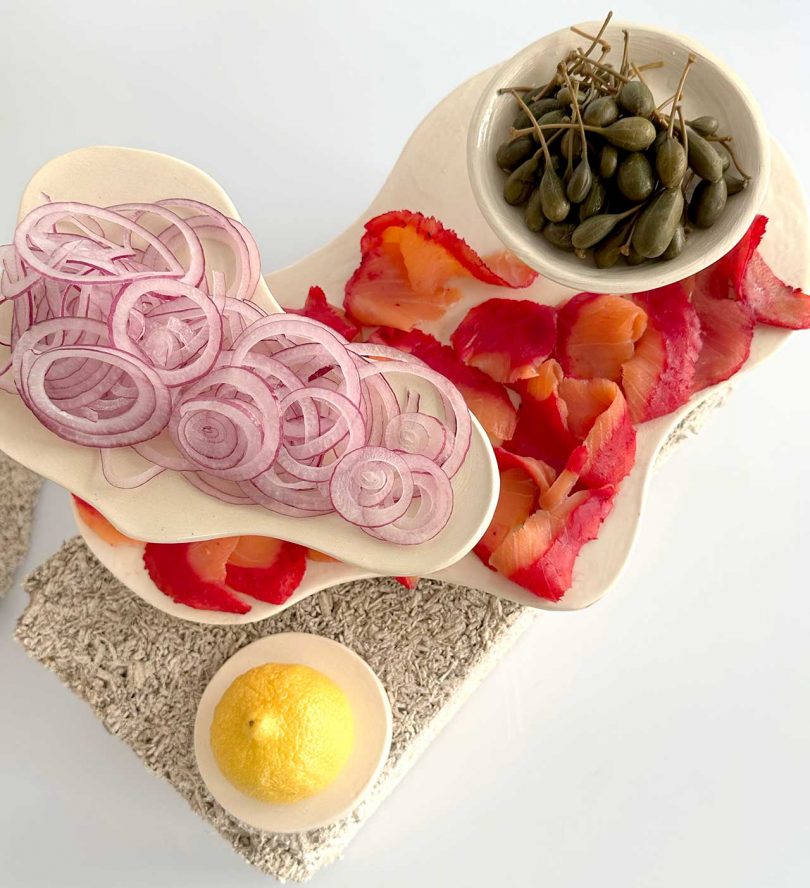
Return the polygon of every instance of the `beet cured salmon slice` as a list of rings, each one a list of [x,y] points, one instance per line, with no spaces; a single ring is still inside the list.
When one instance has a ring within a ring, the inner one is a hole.
[[[499,275],[453,231],[445,228],[434,218],[403,210],[385,213],[367,221],[361,243],[361,262],[346,284],[344,304],[348,316],[360,324],[368,326],[384,325],[407,331],[422,321],[436,320],[461,297],[460,291],[447,285],[451,280],[472,277],[492,285],[513,288],[530,284],[534,279],[529,272],[517,276],[511,268],[508,279]]]
[[[522,523],[508,532],[489,559],[489,565],[511,580],[539,597],[555,602],[559,601],[572,584],[574,564],[583,546],[596,537],[603,522],[612,509],[616,489],[609,485],[592,490],[585,490],[575,493],[550,510],[538,509]]]
[[[406,332],[392,328],[380,327],[370,336],[370,341],[385,344],[414,355],[436,371],[443,375],[459,389],[469,409],[479,420],[494,446],[512,437],[516,427],[517,413],[506,389],[477,368],[465,365],[458,357],[452,348],[441,343],[431,335],[417,330]]]
[[[353,340],[359,332],[359,328],[346,317],[345,312],[329,303],[322,288],[317,286],[312,286],[309,290],[303,309],[296,309],[286,308],[285,311],[289,313],[308,317],[327,325],[348,340]]]
[[[487,267],[510,286],[519,289],[530,286],[538,277],[538,273],[523,262],[508,250],[502,250],[482,256],[482,260]]]
[[[225,569],[225,581],[229,587],[264,602],[279,605],[287,601],[299,586],[305,573],[307,549],[297,544],[262,536],[242,536],[228,559]]]
[[[727,297],[730,290],[727,281],[719,280],[711,268],[696,275],[691,296],[691,301],[699,319],[701,335],[701,347],[695,367],[693,390],[698,391],[726,380],[736,373],[749,358],[754,331],[754,315],[747,304]]]
[[[641,423],[669,413],[686,403],[693,390],[696,363],[701,349],[700,324],[697,313],[689,300],[686,288],[681,282],[658,289],[633,295],[632,300],[646,312],[648,320],[647,328],[636,344],[634,356],[622,365],[621,385],[634,422]]]
[[[556,312],[552,307],[527,300],[493,298],[472,308],[454,331],[450,339],[454,349],[466,364],[481,369],[498,382],[511,383],[537,375],[537,369],[550,355],[556,345]]]
[[[567,407],[559,392],[559,386],[563,376],[562,369],[556,360],[550,359],[538,368],[539,375],[517,386],[521,399],[517,414],[517,423],[514,434],[505,446],[510,452],[539,459],[549,464],[557,471],[561,471],[572,451],[579,443],[569,430],[567,422]]]
[[[552,485],[556,478],[556,473],[553,468],[541,460],[535,458],[524,456],[508,451],[501,447],[495,447],[495,453],[499,471],[514,468],[522,470],[534,483],[540,494],[545,493]]]
[[[237,537],[208,541],[166,544],[146,543],[143,557],[144,565],[150,577],[159,590],[176,602],[197,609],[244,614],[251,610],[250,605],[240,599],[225,586],[226,561],[237,544]]]
[[[554,473],[552,469],[539,461],[528,459],[511,454],[501,448],[496,448],[495,453],[499,468],[500,484],[499,496],[495,511],[488,527],[474,549],[475,554],[489,567],[492,555],[511,531],[522,524],[537,507],[539,495],[553,483]]]
[[[541,502],[545,505],[558,501],[579,483],[592,488],[609,484],[618,485],[631,469],[635,460],[636,436],[627,403],[618,384],[606,379],[579,380],[565,377],[556,361],[550,360],[541,369],[540,375],[521,386],[521,401],[515,435],[505,446],[509,451],[543,460],[559,473],[551,491],[544,491]]]
[[[125,535],[119,531],[112,524],[100,511],[76,495],[72,495],[78,514],[82,521],[105,542],[112,546],[129,545],[138,545],[139,541]]]
[[[559,309],[557,315],[557,355],[565,375],[583,379],[600,378],[617,381],[621,379],[622,365],[633,358],[636,344],[647,328],[647,315],[643,308],[624,296],[608,294],[581,293],[574,296]]]
[[[325,553],[311,548],[307,550],[307,556],[310,560],[318,562],[331,563],[331,562],[338,563],[339,560]]]
[[[566,405],[568,430],[581,444],[572,454],[566,467],[577,474],[579,483],[594,488],[609,485],[617,486],[629,473],[635,461],[636,438],[627,403],[618,385],[607,379],[580,380],[564,378],[559,385],[560,396]]]
[[[741,298],[753,310],[756,321],[767,325],[792,329],[810,329],[810,296],[799,289],[786,284],[776,276],[757,251],[747,265],[741,282]]]
[[[710,267],[715,277],[714,283],[716,287],[728,286],[731,290],[731,298],[741,298],[742,286],[746,271],[765,233],[768,221],[767,216],[757,215],[745,235],[728,253]]]

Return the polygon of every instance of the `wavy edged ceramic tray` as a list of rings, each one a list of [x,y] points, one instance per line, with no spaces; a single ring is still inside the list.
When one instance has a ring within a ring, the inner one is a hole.
[[[380,193],[361,219],[330,244],[295,264],[266,276],[267,283],[281,305],[300,307],[310,284],[320,284],[333,302],[341,303],[344,285],[357,264],[364,221],[385,210],[406,208],[434,215],[453,228],[482,254],[501,246],[477,208],[468,181],[465,160],[465,144],[471,112],[494,72],[484,71],[455,90],[432,111],[414,133]],[[706,390],[676,412],[638,427],[638,457],[633,471],[623,483],[614,506],[597,539],[584,547],[575,567],[573,585],[558,604],[542,600],[485,567],[473,554],[431,576],[474,588],[533,607],[554,610],[575,610],[593,604],[615,584],[630,554],[637,533],[657,454],[674,427],[713,391]],[[323,588],[374,574],[345,564],[309,563],[304,581],[295,594],[284,606],[256,604],[246,616],[198,611],[171,602],[156,589],[144,571],[138,548],[111,548],[80,524],[89,547],[113,573],[140,596],[163,610],[194,621],[209,623],[240,623],[264,619]],[[806,289],[810,280],[810,229],[799,183],[783,153],[773,144],[771,185],[761,210],[771,219],[761,251],[779,276]],[[445,339],[471,306],[503,292],[473,281],[464,281],[464,297],[439,323],[427,328]],[[751,357],[743,372],[748,372],[771,355],[791,334],[774,328],[757,327]],[[539,279],[530,289],[518,291],[515,298],[531,298],[557,305],[576,291]]]
[[[92,448],[67,443],[41,425],[16,394],[0,392],[0,449],[26,466],[76,493],[104,513],[123,533],[138,539],[173,542],[246,534],[282,537],[342,558],[349,552],[352,563],[384,573],[408,574],[440,569],[467,554],[488,525],[497,500],[498,474],[490,444],[474,417],[470,451],[452,482],[456,503],[448,523],[436,537],[417,546],[394,546],[374,538],[334,514],[303,519],[283,517],[261,507],[227,504],[194,488],[179,473],[167,471],[136,490],[110,486],[101,471],[99,454]],[[239,214],[221,187],[202,171],[177,159],[151,152],[123,148],[97,147],[75,151],[49,162],[35,174],[22,197],[20,217],[47,200],[70,200],[104,206],[137,201],[149,202],[172,197],[196,198],[237,219]],[[115,452],[114,465],[124,475],[137,472],[147,464],[127,447]],[[282,311],[262,280],[253,301],[270,314]],[[404,404],[405,381],[402,374],[390,374],[389,382]],[[215,254],[218,245],[206,243],[206,253]],[[9,313],[0,328],[7,329]]]

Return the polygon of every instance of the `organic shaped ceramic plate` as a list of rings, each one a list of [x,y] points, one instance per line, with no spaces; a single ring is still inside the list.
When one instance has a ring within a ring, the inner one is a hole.
[[[349,814],[375,782],[388,756],[392,734],[392,715],[386,691],[367,663],[347,647],[329,639],[305,633],[283,633],[266,637],[244,647],[223,664],[211,680],[201,698],[197,712],[194,734],[194,751],[200,775],[212,795],[223,808],[243,823],[264,831],[279,833],[299,832],[326,826]],[[269,663],[303,664],[321,671],[342,688],[349,700],[355,723],[355,744],[349,760],[334,782],[322,792],[308,799],[289,804],[273,804],[260,801],[244,794],[233,786],[220,771],[210,746],[210,732],[214,711],[223,694],[236,678],[251,669]]]
[[[494,455],[484,432],[473,416],[472,442],[464,463],[452,482],[456,501],[449,523],[436,537],[417,546],[398,546],[378,540],[335,515],[290,519],[257,506],[235,505],[223,502],[192,487],[179,473],[167,471],[138,489],[120,489],[108,484],[101,471],[99,455],[94,449],[66,442],[42,426],[17,395],[1,392],[0,448],[17,461],[72,491],[96,507],[125,534],[137,538],[168,543],[243,534],[279,536],[342,558],[349,555],[353,563],[383,573],[408,574],[440,569],[468,553],[490,521],[497,500],[498,478]],[[238,220],[238,213],[224,191],[208,176],[189,164],[164,155],[131,149],[99,147],[75,151],[49,162],[36,173],[23,195],[20,218],[44,201],[45,194],[55,201],[70,200],[105,206],[135,201],[152,202],[163,198],[180,197],[199,199]],[[120,450],[114,458],[123,475],[143,467],[143,461],[130,450]],[[262,280],[253,301],[269,313],[281,310]],[[401,395],[405,385],[401,374],[391,374],[389,383]]]
[[[465,159],[467,128],[473,108],[494,73],[490,70],[479,74],[455,90],[435,108],[415,131],[380,193],[361,219],[330,244],[293,265],[265,276],[269,286],[282,305],[300,307],[311,284],[320,284],[332,302],[341,303],[344,285],[357,264],[364,221],[386,210],[405,208],[431,214],[456,231],[482,254],[501,247],[476,205],[468,180]],[[596,540],[585,545],[575,565],[573,585],[559,603],[540,599],[483,565],[473,553],[432,576],[534,607],[552,610],[572,610],[589,606],[607,592],[617,580],[632,550],[657,454],[674,427],[714,390],[705,390],[674,413],[638,427],[637,461],[631,474],[623,481],[612,512]],[[284,606],[257,604],[244,617],[176,606],[156,589],[142,567],[139,548],[106,546],[80,522],[80,529],[89,546],[114,575],[142,597],[166,611],[198,622],[215,623],[247,622],[262,619],[323,588],[373,574],[344,564],[309,563],[302,585]],[[761,210],[771,220],[761,250],[779,277],[806,290],[810,281],[810,230],[799,183],[779,146],[773,145],[771,184]],[[470,307],[494,296],[507,297],[509,293],[465,279],[462,299],[437,323],[427,328],[445,341]],[[789,331],[758,326],[749,360],[742,372],[749,372],[786,341]],[[576,291],[540,278],[530,288],[514,292],[515,298],[530,298],[556,306]],[[411,573],[425,576],[429,571],[417,569]]]

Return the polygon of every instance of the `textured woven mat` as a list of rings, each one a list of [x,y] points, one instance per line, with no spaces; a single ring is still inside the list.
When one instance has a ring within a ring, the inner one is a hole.
[[[16,636],[26,649],[90,704],[107,729],[127,742],[149,768],[167,778],[196,812],[208,820],[251,864],[281,879],[303,880],[337,857],[369,816],[535,613],[486,594],[425,580],[416,591],[407,591],[390,579],[360,581],[318,593],[272,619],[246,626],[220,627],[187,623],[163,614],[133,596],[99,564],[79,538],[70,541],[25,582],[32,602],[18,623]],[[288,630],[314,633],[341,641],[362,656],[377,673],[390,696],[394,718],[391,754],[377,785],[350,817],[330,827],[294,835],[265,834],[241,825],[211,798],[196,771],[192,739],[197,700],[215,671],[236,651],[257,638]]]
[[[2,496],[0,503],[0,599],[10,590],[16,571],[28,552],[30,540],[33,513],[42,479],[4,454],[0,452],[0,489]]]
[[[22,645],[90,705],[108,730],[128,743],[149,768],[169,780],[198,814],[206,819],[249,863],[280,879],[306,880],[324,865],[339,857],[354,835],[509,646],[531,622],[536,612],[476,591],[424,579],[413,592],[389,580],[368,580],[344,585],[314,595],[272,619],[242,627],[203,626],[174,619],[143,603],[111,576],[78,538],[68,542],[25,582],[32,601],[18,623],[16,636]],[[285,631],[311,632],[338,640],[359,653],[377,673],[391,698],[394,720],[391,754],[377,785],[350,817],[330,827],[294,835],[265,834],[241,825],[213,800],[202,783],[195,766],[192,738],[197,701],[212,675],[234,652],[259,637]],[[712,393],[671,434],[658,461],[699,428],[707,412],[720,403],[726,392]]]

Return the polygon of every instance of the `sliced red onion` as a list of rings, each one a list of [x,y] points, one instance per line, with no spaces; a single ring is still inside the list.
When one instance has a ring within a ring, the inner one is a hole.
[[[459,392],[443,377],[409,355],[375,344],[350,344],[328,326],[303,316],[269,315],[250,301],[261,277],[259,255],[253,239],[242,224],[197,201],[170,198],[156,204],[134,203],[105,208],[76,203],[48,203],[31,212],[18,227],[13,244],[0,248],[0,301],[13,301],[8,340],[12,355],[0,377],[0,388],[14,387],[43,425],[67,441],[99,448],[102,473],[113,487],[138,488],[167,470],[180,472],[194,487],[229,504],[255,504],[291,518],[335,514],[376,537],[398,544],[415,544],[434,537],[448,522],[454,501],[450,478],[459,470],[469,446],[472,422]],[[113,450],[130,446],[148,465],[126,474],[117,468]],[[401,405],[388,377],[409,374],[413,382]],[[436,403],[438,416],[424,410],[426,400]],[[427,385],[439,398],[420,397]]]
[[[57,348],[34,357],[28,368],[26,383],[26,403],[42,424],[66,440],[79,444],[97,447],[116,447],[127,446],[147,440],[159,434],[169,421],[172,404],[168,390],[154,371],[126,354],[97,346],[70,346]],[[46,386],[47,371],[56,361],[72,357],[86,357],[120,368],[131,378],[138,393],[126,411],[111,418],[100,418],[95,421],[64,411],[49,397]]]
[[[135,282],[124,288],[112,304],[109,325],[111,341],[116,348],[142,357],[148,357],[155,370],[167,386],[172,387],[196,381],[211,370],[219,357],[222,340],[222,317],[211,298],[199,289],[188,284],[166,278]],[[129,331],[129,317],[141,299],[150,294],[157,295],[162,298],[183,297],[198,305],[205,318],[206,330],[200,335],[191,337],[190,342],[196,345],[198,341],[201,348],[179,346],[177,337],[171,335],[172,316],[168,316],[161,330],[167,331],[166,350],[147,349],[133,340]]]
[[[447,429],[437,418],[430,415],[410,412],[401,414],[391,419],[385,430],[385,443],[388,448],[422,455],[433,461],[446,462]]]
[[[446,525],[452,513],[454,498],[449,478],[433,461],[419,455],[405,453],[401,455],[411,471],[414,488],[414,508],[400,518],[382,527],[368,528],[367,532],[373,536],[397,544],[418,544],[434,538]]]
[[[101,448],[99,452],[102,473],[109,484],[121,489],[133,489],[141,486],[166,470],[160,465],[151,465],[136,473],[128,475],[123,475],[113,466],[113,455],[115,451],[111,449]]]
[[[364,447],[348,453],[337,463],[331,477],[329,492],[333,507],[343,519],[366,529],[383,527],[402,517],[411,505],[414,485],[411,471],[403,456],[392,451],[377,447]],[[376,496],[368,499],[369,505],[363,505],[363,495],[390,489],[397,487],[397,495],[376,501]]]

